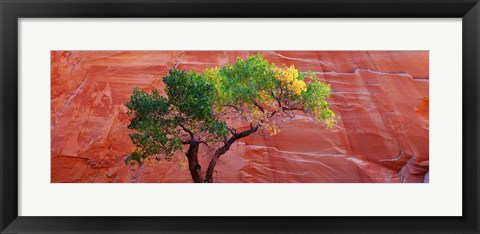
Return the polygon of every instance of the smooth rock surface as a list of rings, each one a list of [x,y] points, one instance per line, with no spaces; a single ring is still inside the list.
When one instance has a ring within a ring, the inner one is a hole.
[[[259,132],[238,142],[219,160],[214,178],[215,182],[422,182],[429,182],[429,158],[429,51],[363,51],[342,52],[276,51],[262,53],[265,58],[279,66],[294,64],[298,69],[314,71],[318,77],[331,85],[333,91],[329,101],[337,117],[337,125],[328,131],[306,119],[298,118],[283,125],[281,133],[273,136]],[[164,86],[162,79],[176,64],[178,69],[193,69],[199,72],[205,68],[234,62],[237,56],[244,57],[257,52],[241,51],[196,51],[191,52],[173,51],[52,51],[51,56],[51,84],[52,88],[51,113],[51,177],[53,183],[64,182],[191,182],[189,171],[185,167],[185,157],[179,154],[171,161],[162,160],[156,167],[125,166],[124,159],[133,147],[129,137],[127,109],[124,105],[129,99],[135,86],[149,91],[155,88],[162,90]],[[202,148],[200,157],[203,171],[207,166],[211,149]]]

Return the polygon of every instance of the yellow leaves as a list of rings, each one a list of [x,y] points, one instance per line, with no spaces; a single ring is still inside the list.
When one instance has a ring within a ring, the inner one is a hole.
[[[330,117],[325,120],[326,126],[327,124],[327,128],[332,128],[336,122],[335,115],[335,113],[333,111],[329,110]]]
[[[325,120],[325,125],[326,123],[327,128],[332,128],[334,126],[335,122],[336,122],[334,118],[329,118]]]
[[[303,80],[299,79],[299,73],[298,69],[295,68],[293,64],[289,67],[285,67],[284,69],[279,68],[275,68],[275,79],[281,81],[282,86],[286,87],[286,88],[294,93],[294,94],[299,95],[303,92],[306,91],[306,84]]]
[[[156,167],[157,165],[157,160],[154,158],[144,157],[146,158],[140,157],[139,162],[140,164],[145,165],[148,167]],[[145,151],[141,147],[135,146],[133,147],[132,148],[132,153],[136,153],[141,154]],[[131,161],[131,162],[133,166],[137,161],[133,160],[135,161]]]
[[[203,73],[206,79],[207,79],[215,83],[217,83],[221,81],[222,77],[220,76],[219,75],[219,71],[220,71],[218,67],[214,67],[216,68],[206,68]]]
[[[133,145],[132,150],[131,152],[134,153],[141,154],[145,152],[143,148],[138,146],[134,146]]]
[[[305,82],[297,79],[295,80],[293,80],[293,82],[287,85],[287,88],[294,93],[294,94],[299,95],[303,92],[306,91],[306,86]]]
[[[204,77],[208,80],[212,82],[218,92],[219,89],[219,85],[221,82],[222,78],[219,74],[219,70],[220,71],[218,67],[214,67],[216,68],[206,68],[203,73]]]
[[[262,112],[257,110],[252,110],[250,114],[247,116],[249,117],[252,124],[255,125],[256,125],[262,122],[266,119],[266,115]],[[251,108],[255,108],[257,107],[253,107]]]
[[[157,166],[157,160],[150,158],[141,158],[140,161],[140,163],[147,166],[148,167],[152,167],[152,168]]]
[[[298,78],[299,74],[299,72],[294,66],[294,65],[289,66],[291,67],[286,67],[285,69],[277,68],[274,70],[276,74],[275,77],[278,80],[282,82],[282,84],[287,84]]]
[[[218,98],[221,100],[225,99],[227,95],[221,85],[222,83],[222,76],[219,75],[220,69],[217,67],[213,68],[206,68],[203,73],[204,77],[208,80],[211,81],[214,87]]]
[[[185,157],[181,157],[183,158],[180,158],[179,163],[181,168],[183,169],[187,169],[188,167],[188,163],[186,158]]]
[[[270,122],[272,123],[264,123],[263,126],[269,133],[270,137],[271,136],[277,135],[281,131],[279,127],[277,126],[275,122]]]
[[[264,101],[262,102],[266,103],[272,100],[273,99],[271,95],[267,92],[265,91],[261,91],[260,96],[260,98]]]
[[[335,125],[336,121],[335,117],[335,113],[329,109],[322,109],[322,108],[318,106],[314,108],[313,107],[312,111],[315,118],[318,122],[323,122],[326,126],[327,128],[331,128]]]

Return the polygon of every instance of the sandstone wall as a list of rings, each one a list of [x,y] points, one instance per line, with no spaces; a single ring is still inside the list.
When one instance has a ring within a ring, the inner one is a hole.
[[[261,52],[265,58],[279,66],[292,64],[301,69],[314,71],[320,79],[332,85],[332,95],[329,101],[338,118],[338,123],[333,129],[327,130],[307,120],[301,118],[284,125],[280,134],[274,136],[258,133],[239,141],[217,164],[215,182],[421,182],[428,181],[429,159],[429,57],[428,51],[314,52],[299,52],[277,51],[273,52]],[[127,126],[129,122],[125,105],[135,86],[148,90],[163,87],[162,79],[175,64],[180,69],[193,69],[199,72],[205,68],[234,62],[237,56],[245,57],[254,52],[199,51],[195,52],[139,51],[52,51],[51,56],[51,143],[51,182],[191,182],[188,170],[184,168],[184,158],[180,156],[170,162],[163,160],[154,168],[148,167],[126,166],[123,161],[133,146],[129,138]],[[206,169],[208,149],[203,149],[202,164]]]

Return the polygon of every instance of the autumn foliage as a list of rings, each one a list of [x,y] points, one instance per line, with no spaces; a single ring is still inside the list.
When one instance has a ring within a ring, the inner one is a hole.
[[[150,94],[135,88],[130,100],[126,105],[132,118],[129,127],[133,132],[130,137],[136,146],[124,161],[128,164],[144,164],[152,166],[162,158],[169,160],[178,152],[185,152],[193,182],[213,182],[213,174],[217,160],[228,151],[235,141],[259,131],[266,131],[272,136],[280,132],[280,122],[294,120],[297,115],[306,116],[328,128],[335,124],[335,113],[330,110],[328,100],[331,90],[329,85],[318,80],[314,73],[301,71],[292,65],[279,67],[270,63],[259,54],[244,59],[238,58],[235,64],[227,64],[223,67],[207,68],[201,73],[172,69],[163,80],[166,86],[164,96],[155,88]],[[198,160],[199,147],[209,147],[211,155],[200,155],[211,160],[204,172]]]

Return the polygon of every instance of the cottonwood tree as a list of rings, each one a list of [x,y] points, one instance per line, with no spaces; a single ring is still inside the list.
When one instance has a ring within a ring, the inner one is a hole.
[[[131,100],[125,104],[129,109],[128,114],[133,117],[128,128],[133,130],[129,137],[136,146],[125,160],[126,164],[153,164],[162,158],[171,160],[175,152],[183,151],[188,161],[188,166],[193,182],[213,182],[213,175],[218,159],[229,150],[234,142],[262,130],[274,135],[280,131],[279,122],[294,119],[296,115],[306,116],[326,127],[331,127],[335,121],[335,114],[330,109],[327,100],[331,90],[329,85],[318,80],[313,72],[302,72],[293,66],[276,67],[258,54],[245,59],[237,58],[235,64],[206,69],[201,73],[172,69],[164,79],[166,96],[162,96],[156,88],[149,94],[135,87]],[[199,161],[199,147],[211,148],[209,155],[202,155],[210,160],[207,168],[203,174]]]

